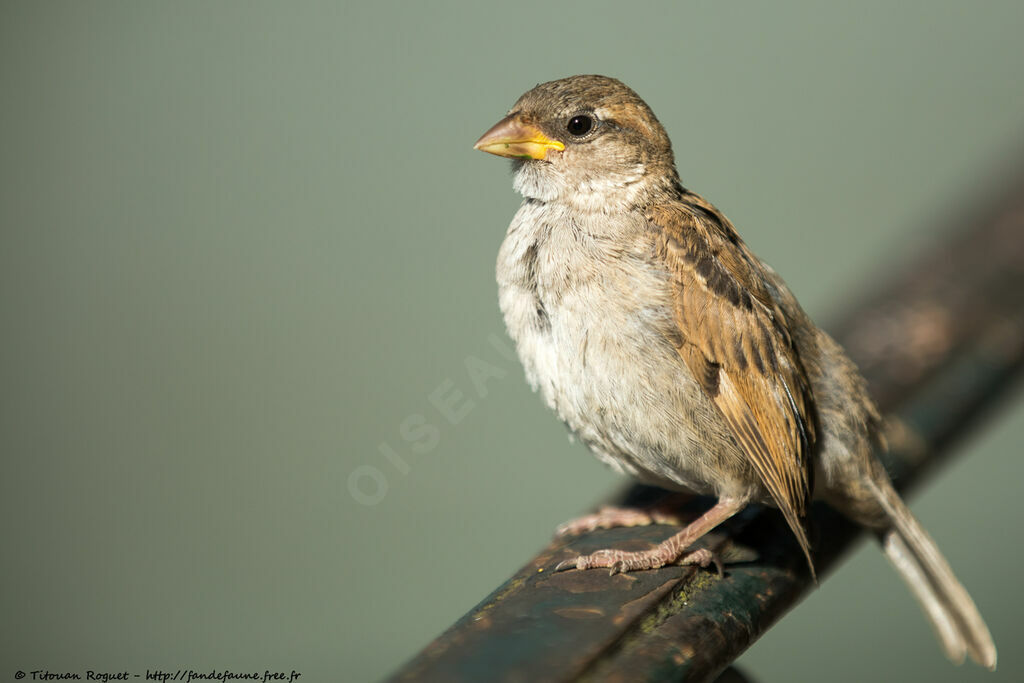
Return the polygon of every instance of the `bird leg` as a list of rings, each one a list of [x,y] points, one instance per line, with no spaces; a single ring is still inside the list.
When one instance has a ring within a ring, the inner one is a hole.
[[[610,568],[612,574],[637,570],[652,569],[669,564],[699,564],[704,567],[716,560],[708,549],[699,549],[686,553],[693,544],[714,528],[744,508],[746,501],[730,498],[722,498],[710,509],[679,532],[648,551],[625,551],[613,549],[603,549],[590,554],[561,562],[554,570],[559,571],[572,568],[583,569],[603,567]]]

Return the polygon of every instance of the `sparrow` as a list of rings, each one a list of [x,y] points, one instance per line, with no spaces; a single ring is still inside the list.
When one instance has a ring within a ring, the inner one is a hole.
[[[747,247],[730,222],[712,203],[681,185],[668,135],[650,108],[633,90],[614,78],[582,74],[541,84],[521,96],[505,116],[474,144],[478,150],[512,159],[514,189],[524,197],[499,250],[497,269],[500,307],[531,386],[603,463],[648,484],[715,497],[716,504],[669,539],[645,551],[602,550],[564,562],[558,569],[602,567],[624,572],[697,562],[708,565],[709,552],[692,547],[703,535],[754,502],[779,509],[814,571],[805,518],[813,495],[877,534],[887,557],[905,579],[933,623],[947,657],[959,663],[966,654],[984,667],[995,668],[997,652],[984,620],[935,544],[898,494],[874,452],[884,446],[881,417],[857,368],[837,343],[812,322],[782,279]],[[659,520],[640,511],[605,509],[567,527],[575,531]]]

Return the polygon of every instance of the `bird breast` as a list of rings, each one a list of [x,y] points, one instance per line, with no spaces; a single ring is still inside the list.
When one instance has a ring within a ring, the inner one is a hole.
[[[498,255],[497,274],[501,310],[532,387],[597,456],[615,469],[654,484],[716,494],[744,495],[747,487],[743,462],[725,424],[677,354],[678,333],[674,324],[668,274],[656,263],[652,230],[640,213],[584,216],[553,204],[527,199],[514,218]],[[734,480],[714,473],[723,464],[727,471],[738,471]]]

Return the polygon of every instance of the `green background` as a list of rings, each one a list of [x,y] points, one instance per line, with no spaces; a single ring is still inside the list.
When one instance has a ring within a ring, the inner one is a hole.
[[[654,4],[583,3],[299,3],[1,2],[0,7],[0,370],[1,682],[19,669],[61,671],[170,669],[299,670],[303,681],[374,681],[399,666],[530,557],[557,525],[604,496],[618,481],[567,435],[488,337],[505,338],[496,300],[494,257],[517,202],[506,163],[472,150],[472,142],[533,84],[578,72],[621,77],[649,102],[673,137],[682,179],[726,211],[755,250],[785,276],[812,315],[827,320],[875,277],[884,278],[932,241],[946,214],[965,205],[1024,149],[1024,3],[1008,2],[821,3],[685,2]],[[997,674],[947,664],[906,589],[869,544],[739,661],[755,681],[1021,680],[1020,506],[1024,406],[1018,393],[913,504],[979,603],[1002,650]],[[467,358],[487,362],[503,375],[477,390],[467,372]],[[400,434],[419,419],[436,430],[418,453]],[[458,425],[445,420],[429,398],[435,390],[464,408]],[[365,505],[351,495],[350,475],[376,468],[388,490],[357,474]],[[407,466],[404,474],[380,451],[387,444]]]

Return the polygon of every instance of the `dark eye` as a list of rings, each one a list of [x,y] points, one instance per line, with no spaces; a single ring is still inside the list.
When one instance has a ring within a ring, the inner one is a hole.
[[[572,135],[578,137],[583,136],[590,132],[594,127],[594,120],[590,115],[581,114],[571,117],[566,126],[567,131]]]

